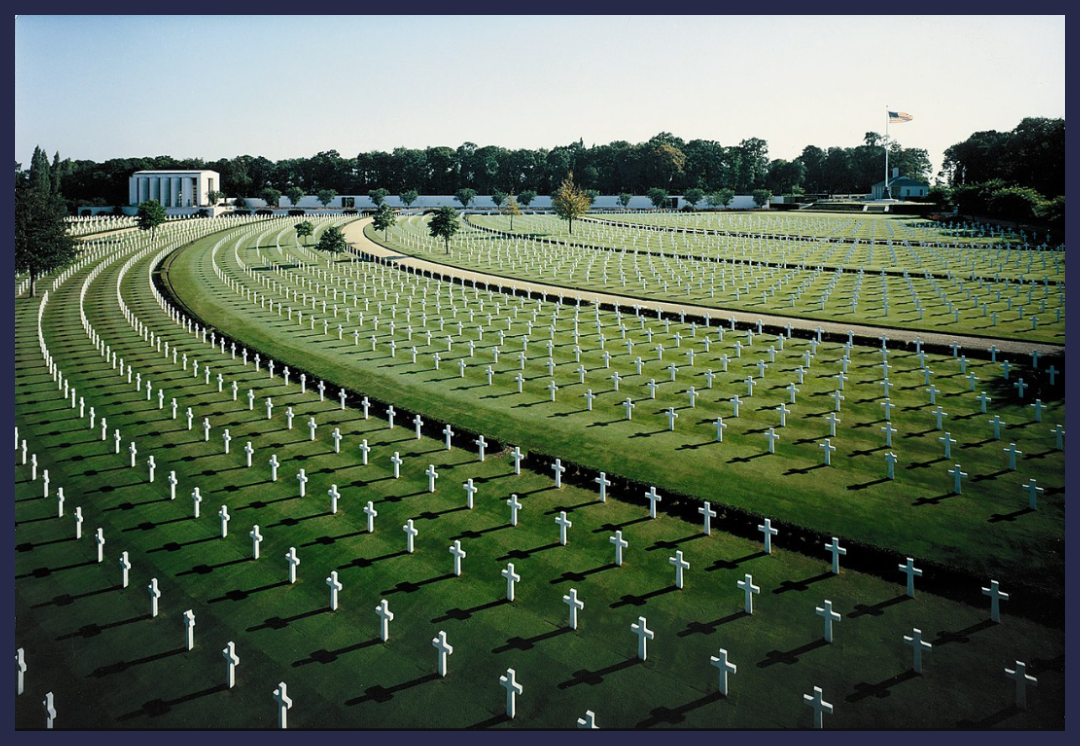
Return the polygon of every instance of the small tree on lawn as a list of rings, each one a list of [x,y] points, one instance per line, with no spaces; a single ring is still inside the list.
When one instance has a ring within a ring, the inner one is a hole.
[[[338,226],[331,226],[324,231],[314,248],[332,255],[336,255],[342,253],[346,248],[346,242],[343,234]]]
[[[218,204],[222,199],[225,196],[223,192],[215,190],[211,190],[206,193],[206,197],[209,205],[214,206]]]
[[[275,209],[279,207],[282,194],[279,190],[268,187],[263,189],[260,196],[265,201],[268,208]]]
[[[524,207],[528,208],[532,201],[534,201],[537,195],[535,191],[527,190],[520,193],[517,197],[519,204]]]
[[[764,207],[772,197],[772,191],[765,189],[758,189],[752,191],[752,196],[755,203],[759,208]]]
[[[467,209],[469,205],[476,197],[476,191],[470,188],[462,188],[457,191],[454,196],[455,200],[461,204],[463,209]]]
[[[301,244],[303,243],[303,238],[311,236],[314,231],[314,227],[312,223],[305,220],[295,225],[295,229],[297,237]]]
[[[142,230],[151,232],[151,240],[155,237],[157,227],[166,222],[167,216],[164,207],[156,200],[148,200],[138,205],[137,218],[138,227]]]
[[[414,189],[403,192],[400,196],[400,199],[403,205],[407,208],[409,207],[418,199],[419,195],[418,191]]]
[[[15,272],[30,274],[30,297],[35,295],[35,282],[41,275],[61,269],[72,261],[77,255],[76,242],[67,234],[64,219],[66,213],[61,197],[25,184],[15,191]]]
[[[493,190],[491,194],[491,198],[495,207],[498,209],[502,207],[506,200],[508,195],[506,193],[499,190]]]
[[[513,194],[507,196],[505,201],[501,208],[502,213],[509,216],[510,222],[510,231],[513,231],[513,220],[515,216],[520,216],[522,213],[518,204],[518,203]]]
[[[317,199],[325,208],[336,198],[337,194],[335,190],[331,189],[323,189],[317,192]]]
[[[396,216],[392,208],[384,202],[378,208],[373,216],[373,225],[375,229],[383,232],[385,241],[388,229],[396,223]]]
[[[552,196],[552,210],[561,218],[568,221],[568,233],[572,233],[572,224],[573,220],[585,214],[591,205],[591,201],[586,192],[573,183],[573,174],[571,171]]]
[[[432,215],[428,226],[429,232],[432,237],[440,237],[444,239],[447,255],[449,252],[449,240],[460,230],[460,223],[456,212],[451,206],[442,206]]]
[[[669,196],[667,190],[655,186],[647,191],[646,195],[654,207],[654,208],[659,209],[665,205]]]
[[[692,188],[687,190],[684,195],[684,200],[695,210],[698,203],[702,201],[705,195],[703,190],[699,188]]]
[[[389,191],[383,188],[379,188],[369,191],[368,195],[372,202],[376,208],[380,207],[384,202],[386,198],[390,195]]]
[[[727,207],[735,197],[734,190],[727,188],[723,188],[707,196],[708,204],[713,207]]]
[[[299,202],[305,195],[305,191],[298,186],[292,186],[286,189],[285,194],[293,207],[297,207]]]
[[[629,193],[623,192],[618,195],[618,202],[624,209],[627,208],[629,203],[633,197],[633,195]]]

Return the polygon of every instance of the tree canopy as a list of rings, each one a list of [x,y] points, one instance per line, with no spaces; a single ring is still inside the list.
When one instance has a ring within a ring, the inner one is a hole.
[[[167,215],[165,209],[158,200],[147,200],[139,205],[136,218],[138,226],[141,230],[150,231],[152,239],[156,234],[156,228],[167,221]]]
[[[586,213],[593,202],[587,193],[574,183],[572,171],[552,195],[552,208],[556,215],[568,222],[568,233],[572,233],[572,225],[573,221]]]
[[[317,249],[333,255],[342,253],[347,247],[344,236],[340,228],[336,226],[330,226],[323,231],[315,247]]]
[[[314,233],[314,227],[312,223],[305,220],[295,225],[295,232],[302,245],[302,238],[309,237]]]
[[[454,199],[460,203],[463,209],[467,209],[469,205],[475,198],[477,193],[474,189],[465,187],[457,190],[454,195]]]
[[[77,256],[76,242],[67,234],[64,219],[66,211],[63,200],[52,192],[51,179],[46,187],[43,182],[30,180],[15,190],[15,272],[28,273],[30,277],[30,295],[34,296],[36,281],[41,275],[61,269]]]
[[[384,202],[379,205],[373,216],[373,225],[375,229],[383,232],[385,240],[387,230],[396,223],[396,216],[392,208]]]
[[[432,237],[443,238],[446,246],[446,253],[449,253],[449,240],[460,230],[460,223],[456,211],[451,206],[442,206],[430,218],[428,226],[429,232]]]

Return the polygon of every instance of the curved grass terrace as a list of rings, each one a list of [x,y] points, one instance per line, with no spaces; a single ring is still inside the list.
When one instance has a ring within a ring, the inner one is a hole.
[[[984,417],[952,357],[924,357],[968,476],[961,495],[950,495],[919,364],[911,348],[890,349],[896,480],[885,479],[878,407],[880,349],[774,336],[673,321],[502,295],[411,273],[382,262],[327,259],[296,243],[290,220],[236,222],[217,236],[177,235],[150,246],[142,235],[103,247],[49,286],[49,298],[16,299],[16,424],[39,463],[36,475],[16,451],[16,614],[31,673],[15,708],[16,728],[40,727],[43,691],[53,691],[64,726],[83,729],[273,728],[273,688],[288,682],[292,728],[569,728],[590,708],[603,728],[808,728],[802,696],[818,685],[836,708],[825,725],[842,728],[1059,728],[1064,719],[1064,629],[1012,614],[1032,590],[1063,594],[1064,455],[1047,432],[1064,418],[1063,389],[1018,359],[1011,378],[1023,374],[1036,388],[1021,402],[987,360],[963,362],[993,398]],[[909,599],[899,571],[891,578],[857,571],[868,544],[912,554],[931,588],[939,566],[960,566],[1015,593],[995,625],[984,608],[919,590]],[[594,485],[568,479],[558,488],[541,454],[639,476],[663,493],[708,494],[720,514],[707,537],[699,522],[661,512],[651,520],[641,495],[617,493],[601,503]],[[766,555],[758,537],[729,533],[722,503],[837,534],[849,552],[834,576],[823,548],[791,547],[784,533]],[[482,461],[470,436],[446,447],[440,434],[400,416],[392,427],[382,407],[337,401],[339,386],[527,451],[520,476],[507,451],[491,447]],[[847,365],[833,465],[823,468],[817,447],[827,432],[828,394]],[[1001,671],[1019,658],[1040,678],[1025,711],[1013,707],[1013,684]],[[997,413],[1023,455],[1011,472],[984,421]],[[525,688],[515,720],[505,718],[498,677],[512,667]],[[739,669],[727,697],[719,695],[709,657],[723,646]],[[916,626],[934,646],[919,676],[903,639]],[[816,609],[827,598],[842,616],[833,644],[825,643]],[[214,330],[201,330],[155,288],[165,258],[162,281]],[[454,649],[447,678],[438,677],[432,638],[443,630]],[[629,625],[644,615],[657,636],[641,662]],[[240,657],[236,687],[227,689],[221,651],[232,640]],[[564,596],[573,586],[585,604],[578,630],[569,630]],[[808,362],[784,427],[778,421],[787,383]],[[678,549],[690,563],[684,589],[676,588],[669,559]],[[751,616],[736,582],[749,573],[760,590]],[[1034,512],[1017,484],[1031,476],[1045,489]],[[396,616],[384,643],[374,609],[384,598]],[[193,650],[183,646],[182,613],[190,608],[198,619]],[[329,609],[326,577],[335,570],[344,586],[338,610]],[[627,339],[641,352],[663,343],[665,360],[644,359],[640,376]],[[610,538],[619,529],[629,545],[623,567],[614,565]],[[467,552],[461,577],[453,575],[448,548],[456,539]],[[513,604],[505,600],[507,561],[522,575]],[[302,560],[295,585],[288,582],[284,555],[293,546]],[[159,616],[151,617],[146,588],[155,577],[162,592]],[[414,553],[407,552],[401,527],[411,519],[419,530]],[[518,526],[510,526],[505,502],[513,493],[523,506]],[[563,547],[555,521],[562,511],[574,522]],[[130,586],[120,584],[119,553],[131,557]],[[774,454],[764,453],[767,426],[782,434]],[[1035,394],[1048,406],[1036,424],[1027,405]],[[719,444],[709,421],[719,413],[729,426]],[[253,560],[249,531],[262,528],[261,557]],[[672,433],[659,413],[669,406],[681,414]],[[616,403],[629,395],[637,406],[628,422]],[[370,501],[379,514],[372,534],[362,507]],[[479,490],[471,510],[462,486],[470,478]],[[93,537],[99,526],[107,542],[99,564]],[[202,488],[201,516],[193,517],[192,488]],[[590,413],[579,396],[587,385],[597,394]],[[524,372],[513,356],[530,335]],[[70,385],[94,415],[63,397]],[[336,512],[326,494],[333,483],[342,493]],[[84,516],[82,539],[74,538],[74,510]],[[64,514],[57,516],[56,488],[66,489]],[[52,491],[42,498],[42,469],[48,468]],[[219,513],[225,506],[232,518],[223,537]],[[297,477],[302,467],[310,480],[300,498]],[[169,500],[169,472],[177,477],[177,499]],[[272,453],[281,463],[276,482],[267,461]],[[156,456],[156,480],[146,474],[149,455]],[[726,399],[743,396],[737,419]],[[679,361],[674,384],[664,366]],[[432,492],[427,467],[440,474]],[[656,378],[655,400],[643,384]]]

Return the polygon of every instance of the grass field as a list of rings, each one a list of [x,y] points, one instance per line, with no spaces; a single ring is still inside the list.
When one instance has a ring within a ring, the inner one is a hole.
[[[756,539],[727,533],[723,516],[706,537],[700,525],[663,512],[651,521],[643,496],[613,493],[606,503],[571,479],[557,489],[542,456],[553,456],[647,484],[840,536],[854,563],[863,547],[894,549],[936,566],[957,566],[1032,588],[1063,589],[1063,458],[1048,431],[1065,417],[1061,390],[1042,382],[1042,424],[1000,385],[985,417],[951,358],[926,356],[968,477],[962,496],[951,496],[920,366],[909,348],[891,353],[898,480],[885,480],[878,390],[880,350],[852,347],[834,459],[826,480],[818,452],[845,346],[819,343],[784,428],[776,411],[811,342],[788,339],[758,379],[758,362],[779,339],[729,331],[704,351],[702,327],[600,313],[610,368],[602,360],[594,313],[582,309],[578,338],[587,384],[576,383],[572,309],[481,294],[488,310],[478,310],[479,295],[369,263],[325,263],[296,245],[287,220],[210,236],[173,255],[167,278],[187,307],[262,355],[262,365],[210,346],[169,319],[153,295],[150,275],[163,249],[81,270],[52,292],[40,320],[41,339],[68,380],[123,435],[120,455],[59,392],[37,346],[39,298],[16,300],[17,427],[67,500],[63,519],[16,452],[16,638],[28,655],[27,693],[16,700],[16,727],[41,727],[43,692],[56,694],[59,728],[274,727],[277,682],[289,684],[291,727],[446,728],[497,726],[569,728],[590,709],[601,727],[809,727],[811,713],[800,701],[818,685],[835,708],[825,727],[1060,727],[1064,717],[1064,631],[1013,615],[1006,601],[1001,625],[988,622],[988,610],[922,592],[908,600],[899,571],[891,580],[845,569],[833,577],[826,552],[791,552],[780,535],[770,556]],[[430,423],[418,440],[409,417],[390,429],[380,405],[366,419],[354,397],[343,411],[336,397],[340,385],[527,452],[519,476],[506,448],[491,448],[481,464],[469,437],[448,451]],[[667,381],[669,360],[649,359],[639,377],[619,326],[644,349],[649,335],[681,357],[676,384]],[[111,366],[84,332],[80,310],[90,328],[156,389],[151,400]],[[1040,678],[1026,711],[1017,711],[1004,669],[1020,659]],[[719,696],[709,657],[723,647],[738,667],[728,698]],[[506,720],[498,678],[512,667],[524,687],[515,721]],[[903,639],[915,626],[935,646],[916,676]],[[438,679],[432,639],[441,629],[454,649],[447,679]],[[843,617],[829,646],[815,611],[827,598]],[[521,394],[516,394],[517,352],[530,320],[535,326]],[[585,603],[578,630],[570,632],[562,596],[573,586]],[[236,689],[226,690],[222,649],[231,639],[240,657]],[[631,625],[643,615],[657,636],[640,662]],[[375,606],[385,597],[395,615],[387,644],[380,641]],[[1034,475],[1045,488],[1037,511],[1028,512],[1020,484]],[[750,617],[736,583],[748,572],[761,589]],[[326,578],[336,569],[344,586],[338,611],[329,611]],[[146,585],[155,576],[162,588],[161,615],[150,619]],[[1006,470],[1000,448],[1013,440],[1025,453],[1016,472]],[[628,543],[625,566],[615,567],[609,538],[619,529]],[[550,334],[558,392],[550,403],[544,343]],[[679,549],[691,564],[681,591],[668,560]],[[184,650],[182,611],[196,615],[195,650]],[[492,364],[496,320],[509,326],[500,365]],[[501,572],[510,561],[522,578],[511,604]],[[284,554],[293,546],[301,559],[298,583],[289,585]],[[406,553],[402,525],[411,518],[419,531],[415,554]],[[998,374],[988,361],[973,359],[966,365],[987,383]],[[991,439],[987,417],[1005,419],[1008,442]],[[449,547],[457,539],[468,554],[455,578]],[[105,561],[97,564],[92,534],[100,525],[106,538]],[[554,520],[561,510],[574,522],[564,547]],[[121,551],[131,556],[131,585],[119,587]],[[262,304],[286,298],[303,323]],[[523,503],[519,526],[509,526],[509,495]],[[615,404],[629,396],[639,405],[628,423]],[[783,434],[773,455],[765,455],[767,426]],[[189,359],[187,370],[157,347],[165,342]],[[261,559],[251,559],[251,528],[262,531]],[[379,513],[370,535],[362,507],[370,500]],[[673,433],[659,413],[670,406],[681,414]],[[465,508],[465,480],[478,486],[474,510]],[[719,414],[729,425],[720,444],[710,423]],[[223,539],[217,514],[223,504],[233,516]],[[586,384],[598,394],[590,413],[579,395]],[[74,540],[74,507],[84,514],[83,539]],[[343,494],[336,515],[328,508],[331,483]],[[197,485],[205,497],[196,520],[190,495]],[[168,471],[178,476],[177,501],[169,501]],[[316,376],[331,382],[323,402],[314,388]],[[301,499],[295,477],[302,467],[310,480]],[[424,473],[430,464],[440,473],[434,494]],[[270,454],[282,462],[277,483],[270,480]],[[145,460],[153,452],[157,478],[149,484]],[[403,461],[398,480],[389,459],[396,451]],[[357,448],[363,439],[371,449],[366,467]],[[341,453],[334,453],[333,428],[343,433]],[[726,401],[744,396],[738,419]],[[131,469],[127,447],[135,441],[138,466]],[[265,369],[268,354],[279,362],[274,378]],[[250,440],[255,454],[248,468],[242,448]],[[710,390],[702,375],[711,367],[718,375]],[[311,375],[302,394],[295,370]],[[616,394],[608,375],[626,375]],[[687,386],[702,394],[690,410]],[[760,382],[747,398],[747,374]],[[646,379],[661,384],[651,400]],[[498,368],[488,387],[484,366]]]
[[[552,283],[578,289],[612,292],[645,299],[687,302],[707,308],[731,309],[847,323],[1055,343],[1064,341],[1064,252],[1024,250],[1005,244],[966,244],[961,247],[932,243],[878,245],[769,235],[735,236],[634,229],[603,221],[577,221],[571,235],[565,222],[551,216],[526,215],[515,219],[512,233],[508,216],[470,216],[447,256],[442,241],[429,238],[423,216],[404,217],[387,235],[368,233],[372,238],[392,248],[448,264],[504,276]]]

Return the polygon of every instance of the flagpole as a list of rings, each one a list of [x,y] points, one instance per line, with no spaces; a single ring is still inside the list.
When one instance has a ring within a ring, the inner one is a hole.
[[[883,192],[883,196],[887,199],[891,199],[891,191],[889,187],[889,168],[888,164],[889,152],[889,138],[888,133],[889,117],[888,104],[886,107],[886,123],[884,144],[885,150],[885,176]]]

